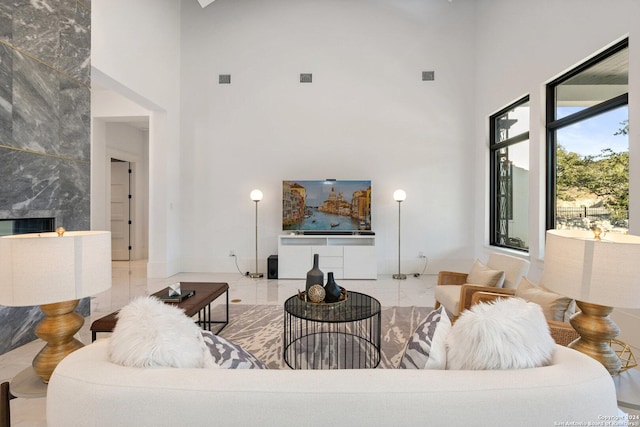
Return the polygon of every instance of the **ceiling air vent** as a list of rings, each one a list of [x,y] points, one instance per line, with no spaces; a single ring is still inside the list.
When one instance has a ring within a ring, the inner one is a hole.
[[[231,82],[231,75],[229,74],[220,74],[219,77],[219,84],[230,84]]]
[[[423,71],[422,74],[422,81],[431,81],[435,80],[435,72],[433,71]]]
[[[312,83],[312,74],[310,73],[301,73],[300,76],[300,83]]]

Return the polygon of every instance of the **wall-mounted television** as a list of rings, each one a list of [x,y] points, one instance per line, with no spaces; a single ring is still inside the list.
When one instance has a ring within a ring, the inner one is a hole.
[[[371,231],[371,180],[335,180],[283,180],[282,225],[284,231],[298,231],[306,234],[335,233],[350,233]]]

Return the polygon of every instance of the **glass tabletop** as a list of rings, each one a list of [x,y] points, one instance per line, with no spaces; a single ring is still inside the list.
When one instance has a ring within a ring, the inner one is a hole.
[[[356,292],[347,291],[347,299],[338,303],[326,304],[322,304],[307,302],[295,295],[286,300],[284,304],[285,312],[300,319],[325,322],[351,322],[369,318],[380,313],[381,307],[378,300],[368,295]]]

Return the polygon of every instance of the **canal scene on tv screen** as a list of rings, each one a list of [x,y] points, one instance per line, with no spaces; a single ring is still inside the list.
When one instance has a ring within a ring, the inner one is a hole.
[[[283,230],[318,231],[346,231],[371,230],[371,180],[288,180],[283,182],[283,207],[282,216]]]

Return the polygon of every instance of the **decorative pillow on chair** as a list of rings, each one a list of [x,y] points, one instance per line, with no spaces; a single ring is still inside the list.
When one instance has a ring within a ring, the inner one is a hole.
[[[541,286],[537,286],[529,281],[527,278],[523,277],[520,282],[514,296],[524,299],[525,301],[537,303],[541,306],[544,315],[547,320],[563,322],[567,320],[575,310],[574,304],[572,299],[552,292]]]
[[[433,311],[418,326],[405,347],[405,351],[399,363],[399,368],[414,369],[445,369],[446,363],[446,351],[445,340],[451,328],[451,323],[443,306]]]
[[[498,287],[502,287],[505,277],[505,271],[493,270],[483,264],[478,260],[476,260],[470,272],[467,277],[466,283],[484,286]]]
[[[481,370],[530,368],[548,365],[550,361],[556,345],[552,337],[546,320],[539,305],[515,297],[497,300],[491,303],[480,303],[463,312],[453,326],[446,339],[447,351],[447,369],[458,370]]]
[[[120,310],[117,316],[118,320],[109,342],[109,354],[111,362],[130,367],[156,367],[201,368],[218,367],[202,337],[201,330],[191,318],[187,317],[181,309],[165,303],[154,297],[138,297]]]
[[[220,367],[225,368],[254,369],[267,369],[265,364],[240,346],[210,332],[205,330],[201,332],[205,342],[209,349],[214,360]]]

